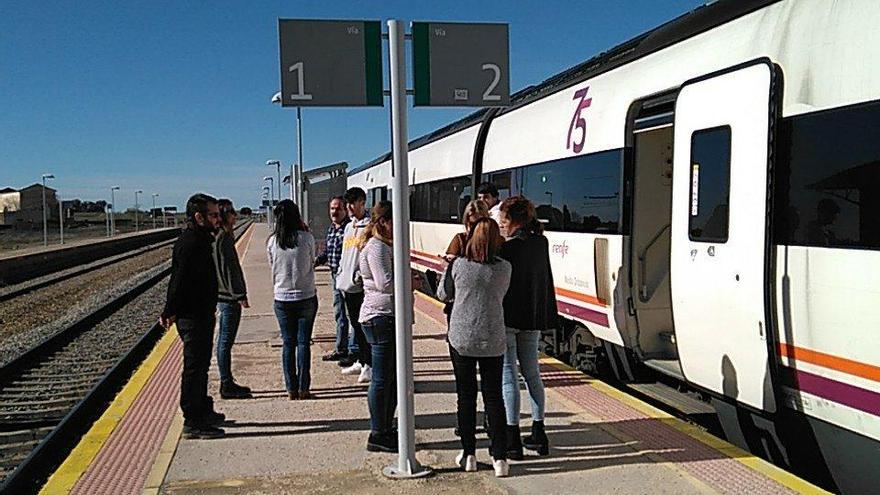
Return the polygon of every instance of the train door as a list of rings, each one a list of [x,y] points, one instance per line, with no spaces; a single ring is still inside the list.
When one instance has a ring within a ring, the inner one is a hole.
[[[776,108],[777,69],[771,62],[762,59],[685,83],[680,90],[675,109],[671,243],[671,288],[675,333],[682,372],[688,381],[755,408],[773,412],[776,408],[771,381],[768,306],[770,253],[768,241],[770,199],[768,181]]]

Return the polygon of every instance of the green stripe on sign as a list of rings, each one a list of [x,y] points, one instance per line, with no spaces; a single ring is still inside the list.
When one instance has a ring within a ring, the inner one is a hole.
[[[412,22],[413,59],[414,99],[414,106],[426,106],[430,105],[430,60],[429,23],[419,22]]]
[[[381,55],[382,51],[381,38],[381,26],[380,21],[364,21],[365,75],[366,104],[372,106],[383,106],[384,104]]]

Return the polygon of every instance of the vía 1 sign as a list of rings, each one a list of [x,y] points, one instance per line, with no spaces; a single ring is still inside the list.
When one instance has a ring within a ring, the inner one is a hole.
[[[290,107],[323,106],[383,106],[381,26],[379,21],[352,21],[279,19],[279,27],[282,106]]]

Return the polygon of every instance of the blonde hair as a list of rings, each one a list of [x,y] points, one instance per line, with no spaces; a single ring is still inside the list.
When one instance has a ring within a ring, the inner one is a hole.
[[[358,248],[362,249],[371,238],[375,237],[382,241],[390,244],[391,240],[384,237],[378,231],[378,222],[383,219],[388,221],[392,221],[392,205],[390,201],[384,200],[378,203],[371,208],[371,216],[370,221],[358,239]]]
[[[490,216],[488,205],[483,200],[471,200],[464,209],[462,216],[462,222],[468,234],[470,234],[473,226],[482,219],[491,217]],[[470,219],[471,215],[478,217],[475,221],[471,222]]]
[[[504,238],[501,235],[499,226],[492,218],[483,218],[475,223],[472,233],[465,249],[465,255],[468,260],[481,263],[491,263],[495,261],[496,256],[504,242]]]

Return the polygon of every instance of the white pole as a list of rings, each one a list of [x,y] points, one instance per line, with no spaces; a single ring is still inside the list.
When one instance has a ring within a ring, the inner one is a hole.
[[[59,218],[60,240],[60,244],[63,245],[64,243],[64,216],[63,203],[61,197],[56,192],[56,197],[58,202],[59,208]]]
[[[105,214],[106,236],[110,238],[110,219],[109,208],[105,203],[105,208],[104,210]]]
[[[47,221],[47,216],[46,193],[46,178],[44,175],[42,178],[42,202],[43,224],[44,242],[44,246],[48,246]]]
[[[392,192],[393,212],[393,233],[396,357],[398,412],[398,464],[386,467],[383,473],[390,478],[409,478],[426,476],[432,472],[419,464],[415,456],[415,438],[413,394],[414,390],[412,348],[412,329],[413,299],[410,260],[408,180],[408,154],[405,38],[403,22],[395,20],[387,21],[389,33],[393,166]]]
[[[297,151],[298,155],[297,164],[297,186],[298,196],[296,201],[300,206],[304,220],[308,223],[308,206],[306,202],[304,187],[305,183],[303,173],[303,156],[302,133],[302,126],[301,107],[297,107]]]
[[[290,199],[296,203],[295,179],[295,164],[291,162],[290,169],[290,176],[289,187]]]

